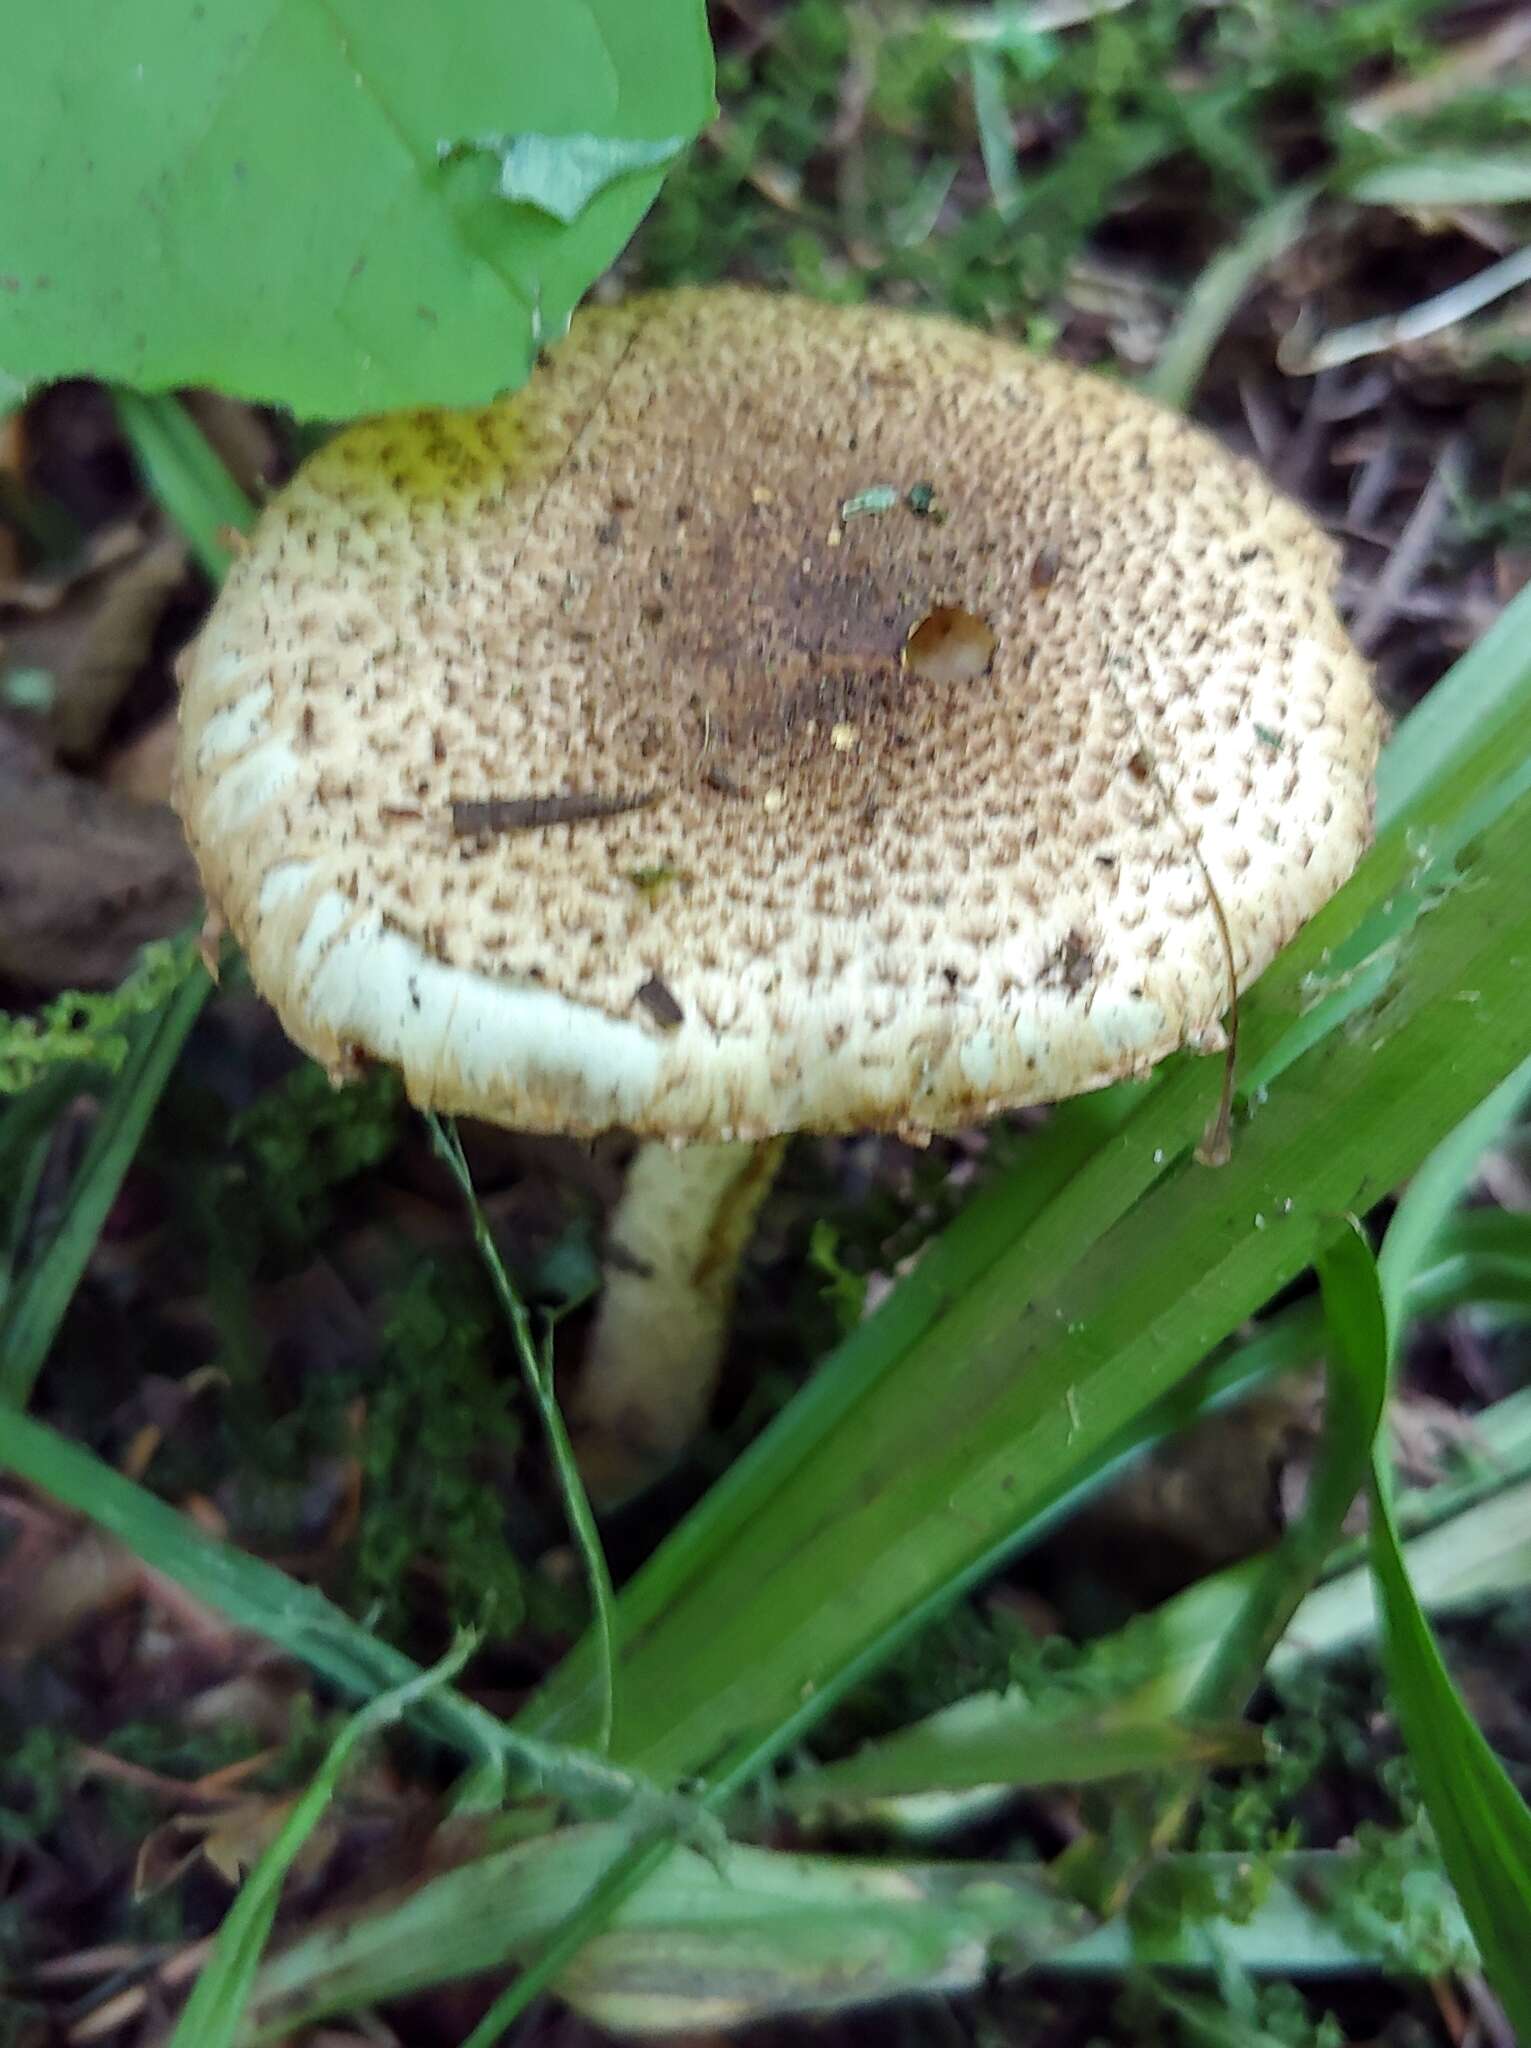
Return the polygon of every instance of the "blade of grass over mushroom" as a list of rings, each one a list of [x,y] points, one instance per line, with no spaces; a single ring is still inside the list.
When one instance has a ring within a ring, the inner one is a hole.
[[[1241,1123],[1229,1167],[1158,1166],[1138,1127],[1122,1129],[1020,1235],[1016,1244],[875,1378],[877,1400],[862,1399],[801,1453],[750,1525],[630,1622],[624,1638],[624,1715],[618,1750],[661,1774],[694,1768],[742,1729],[765,1726],[920,1607],[994,1562],[1130,1420],[1316,1254],[1337,1213],[1364,1205],[1398,1180],[1531,1049],[1531,1022],[1520,996],[1531,918],[1524,890],[1524,835],[1531,826],[1531,799],[1522,793],[1458,854],[1457,890],[1435,895],[1408,935],[1408,974],[1396,974],[1353,1025],[1286,1068],[1276,1110]],[[1309,977],[1360,909],[1408,882],[1410,827],[1399,826],[1264,979],[1245,1020],[1257,1051],[1301,1014]],[[1185,1154],[1218,1081],[1185,1065],[1137,1113]],[[576,1660],[530,1720],[563,1730],[589,1674]],[[1478,995],[1466,1034],[1461,989]]]
[[[670,1536],[622,1597],[624,1627],[636,1631],[673,1601],[688,1578],[757,1524],[773,1494],[814,1445],[833,1432],[946,1310],[1007,1252],[1041,1272],[1119,1217],[1200,1134],[1215,1090],[1201,1063],[1169,1062],[1151,1082],[1125,1084],[1062,1104],[1042,1133],[1028,1141],[1022,1163],[969,1204],[874,1315],[848,1337],[799,1395]],[[1531,778],[1522,743],[1531,709],[1531,592],[1526,591],[1399,730],[1383,753],[1378,802],[1379,825],[1392,828],[1337,906],[1332,904],[1267,975],[1244,1016],[1242,1064],[1246,1091],[1333,1030],[1385,986],[1396,957],[1388,948],[1450,880],[1452,851]],[[1437,875],[1421,867],[1427,853],[1443,862]],[[1281,999],[1266,1009],[1280,977]]]
[[[256,512],[179,400],[173,396],[140,394],[124,389],[114,393],[117,416],[154,495],[188,541],[205,573],[216,583],[226,573],[231,557],[229,535],[247,532]]]
[[[133,1028],[134,1048],[110,1089],[70,1192],[64,1215],[49,1244],[11,1290],[0,1329],[0,1402],[21,1406],[27,1401],[173,1066],[210,992],[210,984],[190,942],[185,943],[183,978],[162,1011],[141,1018]]]
[[[1204,1063],[1170,1062],[1155,1080],[1064,1105],[1022,1164],[969,1206],[881,1308],[820,1369],[811,1384],[670,1538],[622,1597],[625,1628],[634,1635],[681,1601],[688,1582],[733,1546],[757,1543],[769,1505],[820,1445],[849,1434],[864,1404],[949,1310],[999,1263],[1043,1280],[1099,1237],[1186,1152],[1205,1122],[1216,1084]],[[1326,907],[1266,975],[1244,1010],[1245,1073],[1267,1067],[1271,1075],[1386,991],[1405,937],[1452,882],[1458,850],[1531,781],[1521,742],[1531,707],[1531,660],[1517,641],[1495,632],[1490,657],[1468,656],[1441,686],[1469,736],[1438,735],[1434,753],[1411,742],[1411,720],[1391,746],[1407,750],[1384,798],[1390,827],[1342,896]],[[571,1696],[573,1679],[558,1678],[548,1705]],[[1531,619],[1531,592],[1509,610]]]
[[[120,1539],[148,1569],[159,1572],[233,1622],[260,1635],[352,1698],[364,1699],[419,1678],[422,1667],[329,1601],[322,1593],[248,1554],[205,1535],[183,1515],[55,1431],[21,1414],[0,1416],[0,1466]],[[526,1737],[450,1687],[413,1700],[407,1718],[424,1734],[532,1789],[550,1791],[584,1812],[605,1812],[652,1793],[644,1781],[586,1752]]]

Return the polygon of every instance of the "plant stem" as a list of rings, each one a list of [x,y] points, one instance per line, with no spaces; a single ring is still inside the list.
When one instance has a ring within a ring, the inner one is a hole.
[[[583,1562],[594,1614],[599,1677],[599,1701],[595,1742],[601,1753],[609,1751],[615,1717],[616,1673],[615,1597],[602,1545],[556,1396],[549,1332],[538,1343],[527,1309],[504,1266],[475,1191],[455,1123],[427,1111],[426,1120],[436,1151],[459,1185],[469,1216],[475,1245],[511,1331],[526,1383],[541,1416],[560,1484],[570,1529]]]

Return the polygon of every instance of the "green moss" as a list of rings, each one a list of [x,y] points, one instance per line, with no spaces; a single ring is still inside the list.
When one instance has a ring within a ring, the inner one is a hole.
[[[184,938],[152,943],[143,949],[134,968],[116,988],[102,992],[66,990],[33,1014],[15,1015],[0,1011],[0,1097],[24,1093],[64,1066],[81,1066],[115,1074],[125,1061],[130,1045],[130,1027],[141,1018],[161,1010],[191,970],[195,955],[194,942]]]
[[[503,1487],[522,1445],[516,1385],[497,1376],[490,1343],[497,1327],[474,1268],[424,1261],[391,1299],[383,1327],[381,1359],[366,1393],[366,1419],[362,1442],[365,1488],[353,1569],[354,1600],[377,1613],[382,1628],[397,1627],[410,1607],[426,1603],[446,1626],[487,1623],[500,1638],[513,1635],[527,1611],[526,1586],[507,1535]]]
[[[229,1135],[242,1163],[236,1192],[242,1228],[254,1227],[280,1245],[310,1245],[331,1220],[334,1192],[356,1177],[382,1163],[399,1139],[404,1107],[401,1085],[392,1070],[374,1067],[350,1085],[336,1089],[318,1066],[306,1061],[233,1121]]]

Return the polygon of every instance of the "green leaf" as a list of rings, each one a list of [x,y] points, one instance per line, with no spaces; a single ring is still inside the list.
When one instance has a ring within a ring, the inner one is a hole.
[[[1392,1704],[1413,1761],[1445,1863],[1484,1958],[1486,1970],[1520,2040],[1531,2038],[1531,1981],[1524,1966],[1531,1949],[1531,1812],[1474,1722],[1450,1676],[1412,1588],[1400,1550],[1391,1508],[1389,1475],[1379,1459],[1372,1487],[1372,1560],[1384,1615],[1384,1652]]]
[[[1231,1965],[1258,1975],[1327,1977],[1339,1973],[1435,1976],[1478,1966],[1472,1938],[1450,1886],[1418,1857],[1418,1843],[1405,1835],[1358,1850],[1292,1852],[1253,1862],[1245,1852],[1165,1855],[1136,1890],[1133,1917],[1117,1916],[1047,1962],[1048,1973],[1117,1975],[1146,1966],[1220,1974]],[[1404,1869],[1392,1865],[1402,1851]]]
[[[1384,749],[1377,772],[1377,812],[1379,832],[1408,811],[1429,788],[1439,785],[1473,750],[1480,735],[1492,727],[1502,734],[1508,758],[1525,760],[1527,723],[1531,710],[1531,591],[1528,585],[1501,612],[1490,627],[1407,718]]]
[[[1188,1705],[1193,1715],[1209,1716],[1239,1710],[1318,1577],[1341,1532],[1345,1516],[1364,1481],[1387,1398],[1387,1371],[1340,1370],[1332,1348],[1326,1372],[1326,1408],[1322,1443],[1304,1509],[1276,1550],[1253,1571],[1245,1598],[1197,1682]],[[1383,1335],[1380,1320],[1374,1330],[1369,1303],[1324,1276],[1338,1272],[1340,1254],[1329,1248],[1317,1260],[1331,1332],[1338,1316],[1359,1319],[1355,1346],[1343,1355],[1347,1360],[1370,1358],[1369,1344]],[[1341,1237],[1342,1249],[1358,1240],[1349,1229]],[[1361,1238],[1361,1251],[1369,1261],[1370,1254]]]
[[[1381,1297],[1385,1305],[1389,1345],[1395,1347],[1409,1306],[1409,1292],[1462,1196],[1484,1151],[1516,1120],[1531,1094],[1531,1062],[1529,1058],[1506,1077],[1457,1127],[1432,1154],[1412,1180],[1393,1217],[1377,1263]]]
[[[525,379],[540,341],[560,334],[581,294],[618,253],[659,189],[664,161],[712,115],[712,68],[702,0],[448,0],[417,8],[396,0],[129,0],[92,13],[87,34],[71,9],[29,9],[8,27],[0,84],[0,131],[6,135],[7,205],[0,297],[0,374],[9,386],[82,373],[153,391],[206,382],[243,397],[283,402],[304,417],[340,417],[421,403],[476,404]],[[518,138],[522,151],[507,199],[498,159],[476,137]]]
[[[421,1675],[419,1665],[311,1587],[235,1547],[207,1537],[189,1519],[53,1429],[20,1414],[0,1413],[0,1466],[89,1519],[128,1546],[135,1556],[241,1627],[259,1634],[353,1699],[412,1684]],[[556,1794],[582,1813],[604,1813],[636,1801],[659,1804],[657,1788],[585,1751],[526,1737],[465,1696],[445,1687],[409,1696],[409,1716],[421,1733],[486,1766],[493,1776]]]
[[[533,1333],[530,1316],[502,1260],[477,1195],[455,1123],[427,1111],[426,1120],[436,1154],[456,1181],[468,1214],[476,1248],[513,1341],[525,1383],[539,1411],[570,1528],[585,1570],[601,1663],[602,1695],[595,1745],[603,1753],[609,1748],[616,1704],[615,1598],[607,1562],[555,1390],[550,1325],[539,1343]]]
[[[969,55],[975,114],[983,163],[993,202],[1001,220],[1009,220],[1019,209],[1025,196],[1017,167],[1013,124],[1006,101],[1004,75],[997,58],[986,49],[975,47]]]

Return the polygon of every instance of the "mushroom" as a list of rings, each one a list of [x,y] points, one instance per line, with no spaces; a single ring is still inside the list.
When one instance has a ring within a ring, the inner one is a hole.
[[[1144,1073],[1176,1047],[1219,1048],[1229,1002],[1347,877],[1368,841],[1381,721],[1368,673],[1332,609],[1335,549],[1302,512],[1198,428],[1109,382],[944,320],[725,289],[682,290],[586,310],[523,391],[478,412],[423,411],[356,424],[327,444],[268,507],[185,663],[177,801],[207,888],[291,1036],[341,1079],[363,1058],[396,1064],[415,1102],[539,1131],[640,1135],[575,1412],[595,1492],[612,1499],[672,1461],[704,1411],[722,1346],[735,1270],[782,1133],[893,1130],[916,1138]]]

